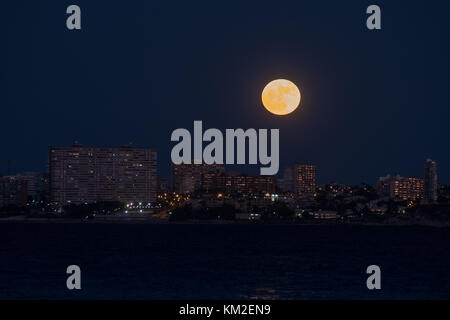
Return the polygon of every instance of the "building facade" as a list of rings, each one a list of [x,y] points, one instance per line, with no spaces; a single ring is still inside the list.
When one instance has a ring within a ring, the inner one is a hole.
[[[286,192],[294,192],[295,189],[294,184],[294,173],[293,168],[289,167],[284,168],[283,177],[280,181],[278,185],[281,191]]]
[[[424,199],[428,201],[429,202],[433,202],[437,201],[438,195],[438,186],[437,167],[437,163],[430,159],[427,159],[424,166],[425,170],[424,175]]]
[[[389,175],[384,177],[380,177],[376,185],[376,189],[378,194],[383,197],[387,197],[394,200],[416,200],[423,199],[424,193],[424,179],[415,177],[402,177],[398,175],[393,177]]]
[[[220,177],[219,186],[219,190],[220,190],[228,194],[251,195],[258,194],[275,193],[277,185],[275,176],[255,176],[234,172],[230,172],[225,174]]]
[[[299,196],[310,197],[314,196],[315,191],[316,187],[316,166],[308,164],[295,164],[294,167],[294,173],[293,171],[294,179],[294,192]]]
[[[273,176],[255,176],[234,172],[225,172],[225,166],[222,164],[181,164],[172,166],[172,179],[174,191],[180,194],[187,194],[197,192],[211,193],[216,192],[231,194],[241,194],[272,193],[276,192],[276,178]]]
[[[39,200],[45,198],[47,198],[48,194],[48,174],[39,172],[26,172],[15,175],[16,178],[27,181],[27,188],[28,196],[35,200]]]
[[[25,206],[27,202],[28,194],[28,185],[27,180],[14,176],[4,176],[0,178],[0,207],[10,205]]]
[[[225,166],[222,164],[183,164],[175,165],[172,165],[172,179],[173,189],[176,193],[183,194],[187,194],[199,191],[203,191],[210,192],[217,188],[219,176],[225,172]]]
[[[126,146],[113,148],[101,147],[85,147],[75,143],[72,147],[50,147],[49,154],[49,168],[50,196],[53,203],[65,204],[72,203],[76,204],[103,201],[120,201],[124,203],[135,202],[152,202],[156,200],[157,184],[157,154],[155,150]]]

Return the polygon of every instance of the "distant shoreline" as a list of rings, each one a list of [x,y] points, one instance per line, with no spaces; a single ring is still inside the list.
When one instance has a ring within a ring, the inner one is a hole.
[[[301,223],[303,222],[281,221],[264,222],[258,221],[246,221],[218,220],[196,220],[174,221],[170,222],[167,220],[151,218],[132,218],[90,219],[83,220],[79,219],[57,218],[35,218],[13,217],[7,218],[0,218],[0,224],[15,223],[57,224],[145,224],[178,225],[266,225],[307,226],[369,226],[378,227],[389,226],[393,227],[412,226],[434,227],[443,228],[450,228],[450,222],[442,222],[425,220],[417,221],[392,221],[388,222],[358,221],[347,221],[345,222],[333,220],[311,222]]]

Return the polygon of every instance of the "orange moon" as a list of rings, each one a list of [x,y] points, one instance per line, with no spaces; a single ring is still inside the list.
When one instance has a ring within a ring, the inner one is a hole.
[[[278,79],[272,81],[266,85],[262,92],[262,101],[265,108],[270,112],[277,115],[286,115],[292,113],[299,106],[301,98],[300,92],[297,86],[292,82],[288,80],[282,79]]]

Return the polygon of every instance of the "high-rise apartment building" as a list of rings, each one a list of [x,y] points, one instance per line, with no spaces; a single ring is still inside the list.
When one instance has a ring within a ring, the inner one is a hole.
[[[432,159],[427,159],[425,163],[424,183],[424,190],[425,200],[432,202],[437,201],[438,195],[437,191],[438,191],[437,165]]]
[[[136,148],[129,146],[111,148],[103,147],[85,147],[75,143],[72,147],[50,147],[49,154],[49,173],[51,201],[60,204],[72,203],[76,204],[100,201],[120,201],[125,203],[134,202],[152,202],[156,200],[157,184],[157,154],[155,150],[150,149]]]
[[[302,196],[311,197],[314,195],[316,187],[316,166],[308,164],[307,165],[301,164],[295,164],[294,167],[293,177],[294,179],[294,191],[298,196]]]

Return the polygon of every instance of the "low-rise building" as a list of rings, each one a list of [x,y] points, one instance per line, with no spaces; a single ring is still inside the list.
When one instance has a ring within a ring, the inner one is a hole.
[[[4,176],[0,178],[0,207],[10,205],[25,206],[27,202],[28,194],[28,185],[27,180],[22,179],[15,176]]]
[[[418,200],[423,198],[424,194],[424,179],[415,177],[402,177],[398,175],[394,177],[388,175],[384,177],[380,177],[376,185],[376,189],[378,194],[382,197],[387,197],[394,200]]]
[[[322,210],[314,212],[314,218],[317,219],[337,219],[338,217],[338,213],[335,211],[323,211]]]

